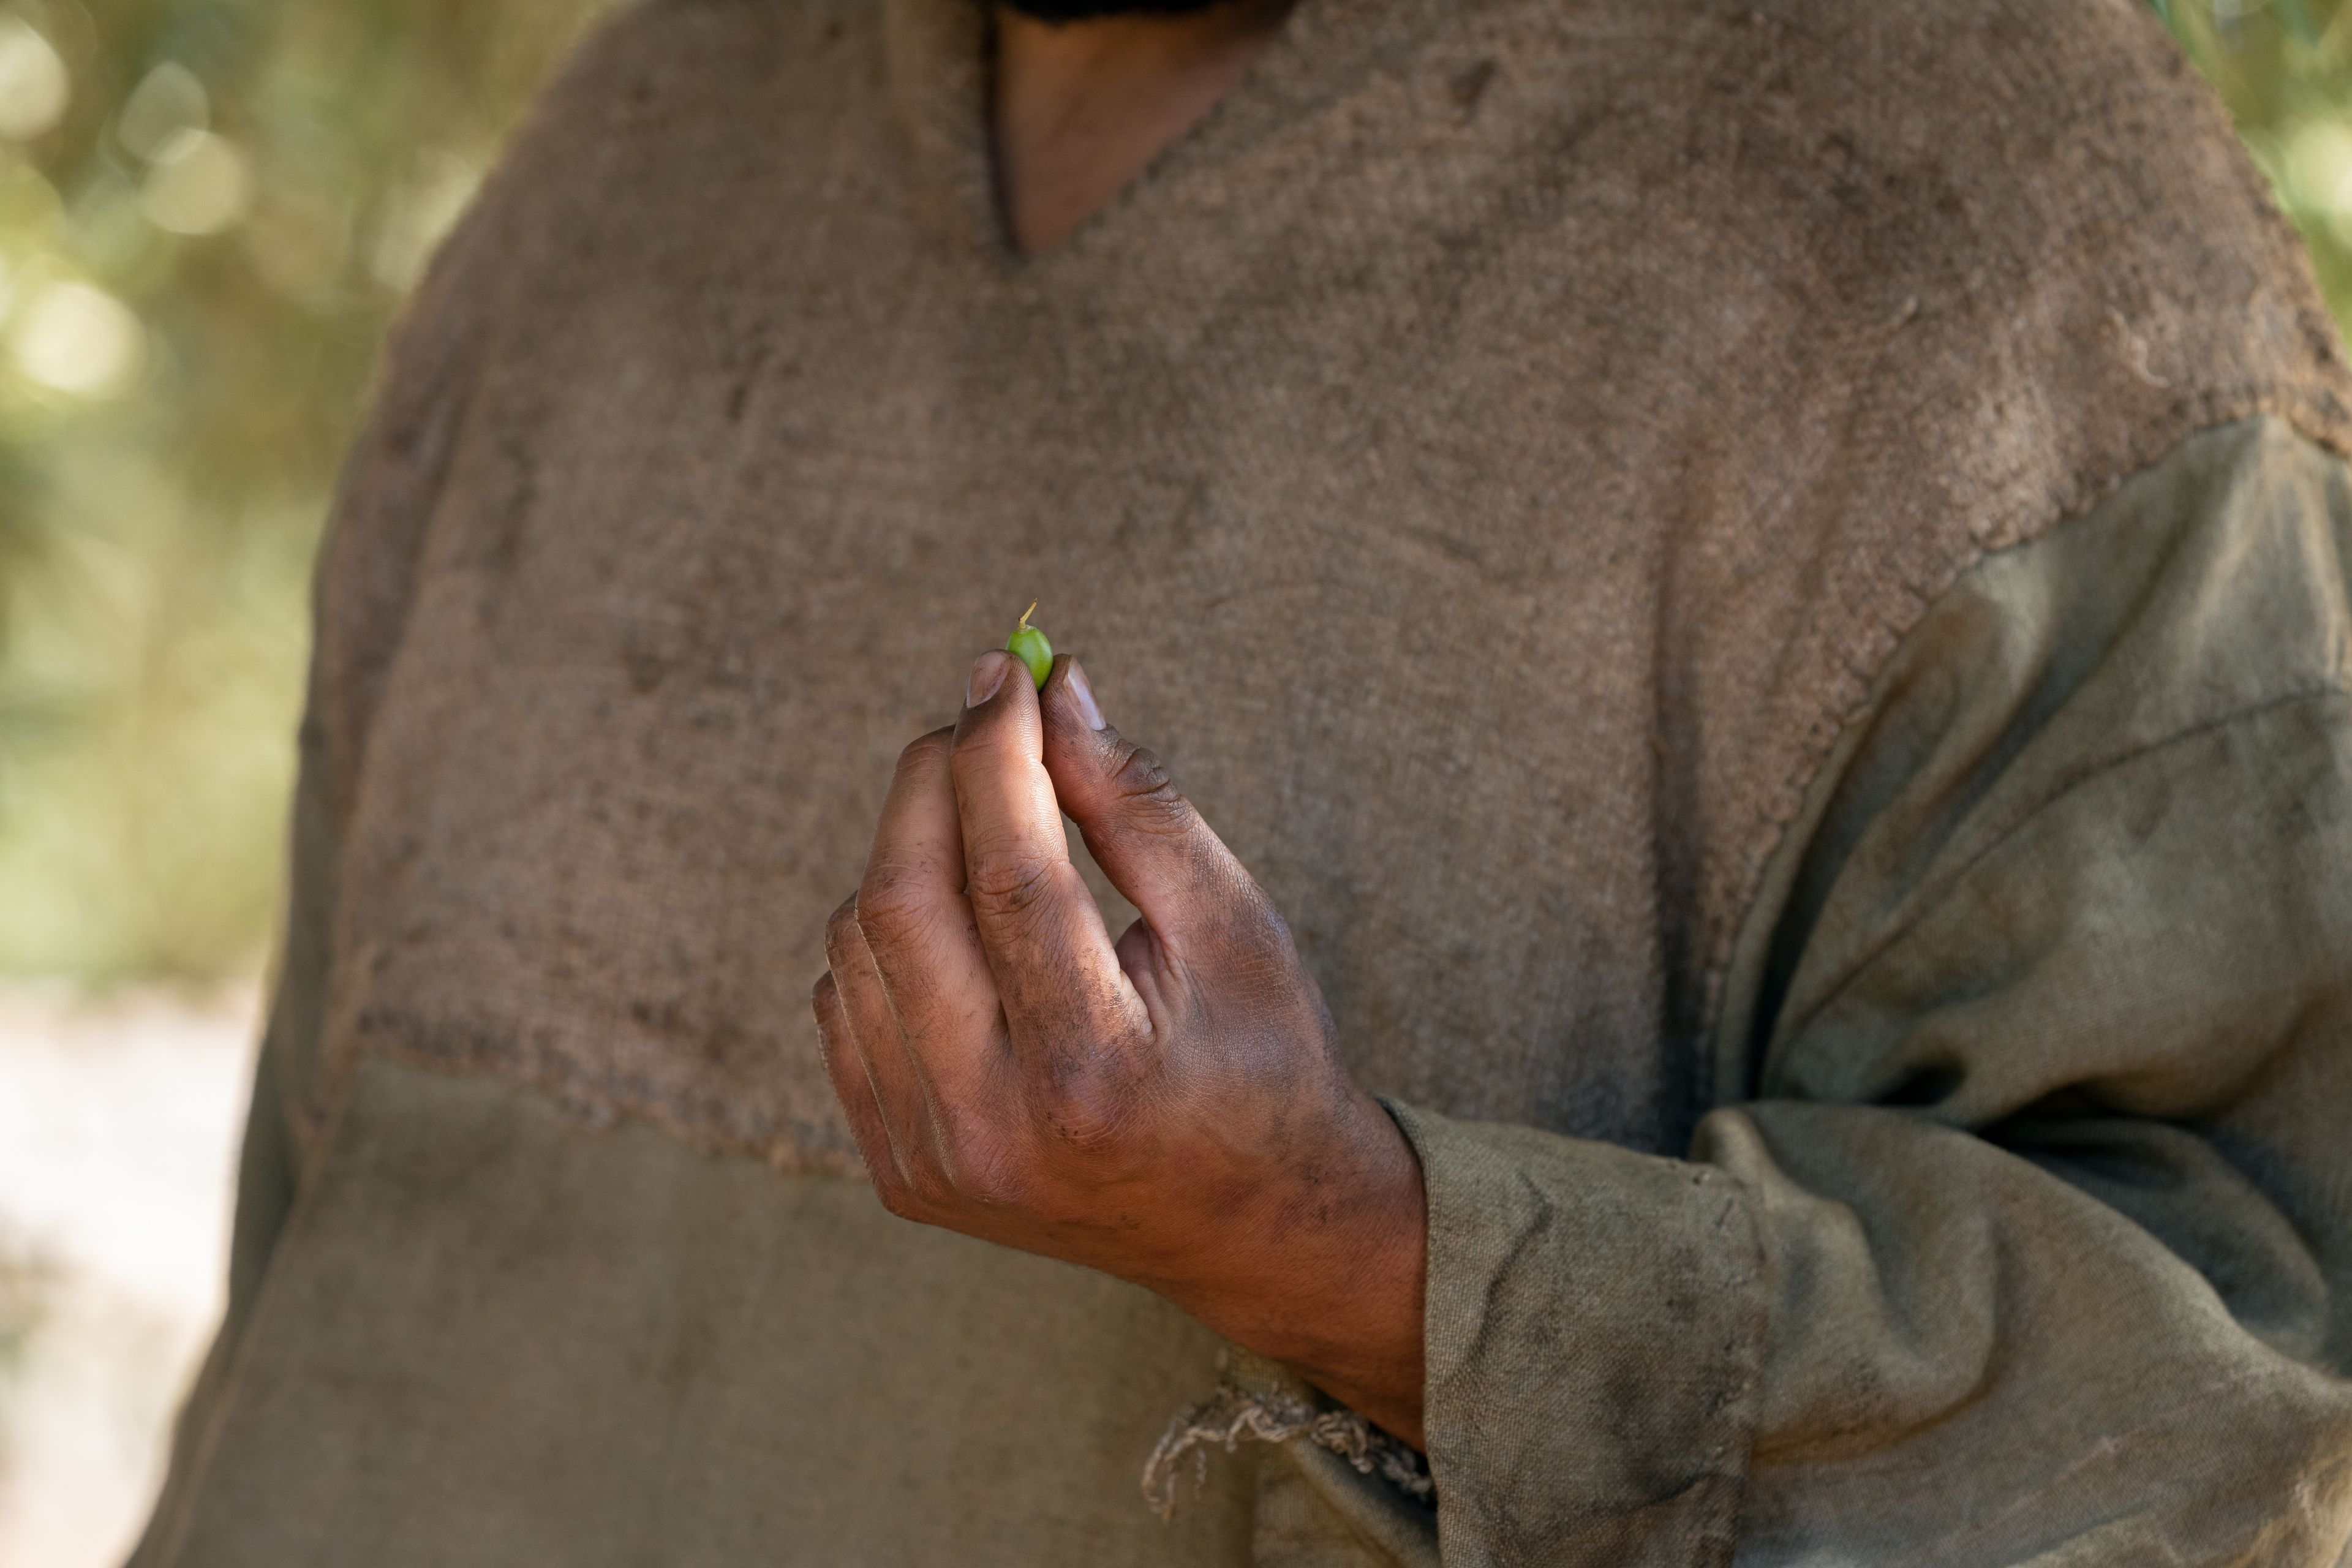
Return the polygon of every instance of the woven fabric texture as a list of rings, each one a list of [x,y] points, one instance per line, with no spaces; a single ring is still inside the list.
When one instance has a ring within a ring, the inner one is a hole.
[[[850,1161],[806,1016],[824,914],[854,882],[896,749],[953,714],[962,668],[1033,597],[1126,731],[1153,745],[1289,917],[1368,1087],[1434,1110],[1676,1150],[1708,1099],[1704,1049],[1733,934],[1809,780],[1906,628],[1970,562],[2073,517],[2193,430],[2265,410],[2340,450],[2352,439],[2345,368],[2291,237],[2209,97],[2134,0],[1718,5],[1695,0],[1308,0],[1212,117],[1061,249],[1026,264],[1005,252],[987,201],[982,14],[961,0],[656,0],[614,23],[572,68],[441,261],[402,334],[322,563],[313,736],[335,887],[316,1067],[296,1096],[313,1148],[360,1057],[495,1076],[694,1141],[821,1172]]]

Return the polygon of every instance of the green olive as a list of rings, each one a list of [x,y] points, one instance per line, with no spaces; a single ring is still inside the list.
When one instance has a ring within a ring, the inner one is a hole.
[[[1037,689],[1042,689],[1050,674],[1054,656],[1051,644],[1042,630],[1029,624],[1029,616],[1037,606],[1034,600],[1024,613],[1006,644],[1006,649],[1024,663],[1030,672]]]

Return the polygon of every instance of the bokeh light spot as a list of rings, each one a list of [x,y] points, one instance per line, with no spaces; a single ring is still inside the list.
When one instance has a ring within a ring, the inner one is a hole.
[[[159,228],[191,237],[217,233],[234,225],[250,209],[254,183],[247,160],[233,142],[211,132],[190,129],[177,132],[159,148],[141,190],[140,208]]]
[[[116,122],[116,136],[124,147],[142,159],[157,160],[184,132],[206,131],[210,125],[210,99],[205,88],[190,69],[174,62],[165,62],[151,70],[124,102]]]
[[[2333,229],[2340,242],[2352,247],[2352,120],[2323,118],[2307,121],[2294,131],[2285,142],[2283,174],[2291,203],[2314,212]]]
[[[43,35],[20,17],[0,14],[0,138],[23,142],[43,134],[59,123],[70,100],[70,80],[66,66],[56,49]]]
[[[145,331],[135,312],[103,290],[79,282],[50,283],[16,315],[9,342],[18,369],[27,379],[53,390],[82,397],[107,397],[127,389],[136,378],[144,363]]]

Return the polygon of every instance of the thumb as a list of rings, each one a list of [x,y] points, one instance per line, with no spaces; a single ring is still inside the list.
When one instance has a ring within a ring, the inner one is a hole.
[[[1248,873],[1175,785],[1160,760],[1150,751],[1127,741],[1105,722],[1082,668],[1069,656],[1060,656],[1039,696],[1044,732],[1043,760],[1061,807],[1078,827],[1090,852],[1111,883],[1136,907],[1160,942],[1180,950],[1195,945],[1202,932],[1231,932],[1237,915],[1265,909],[1265,897]]]

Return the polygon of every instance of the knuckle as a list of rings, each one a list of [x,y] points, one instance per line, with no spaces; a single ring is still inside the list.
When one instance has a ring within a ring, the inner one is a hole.
[[[1111,771],[1110,786],[1113,797],[1123,816],[1139,830],[1172,835],[1189,832],[1194,817],[1191,806],[1175,784],[1171,773],[1155,753],[1141,746],[1128,745],[1124,756]]]
[[[1003,717],[1006,705],[991,703],[968,712],[962,722],[946,738],[950,769],[961,778],[974,771],[1003,767],[1012,761],[1023,744],[1020,735]]]
[[[1119,755],[1110,770],[1113,787],[1121,799],[1138,799],[1175,793],[1172,777],[1158,755],[1142,745],[1121,742]]]
[[[929,914],[929,902],[923,881],[908,867],[878,867],[871,872],[859,892],[852,917],[869,941],[890,946],[919,934]]]
[[[967,868],[966,896],[975,913],[984,918],[1008,920],[1022,917],[1045,901],[1054,888],[1053,866],[1037,858],[1002,853],[976,855]]]
[[[1038,1108],[1045,1125],[1062,1146],[1077,1154],[1099,1158],[1120,1148],[1136,1119],[1137,1099],[1131,1085],[1099,1069],[1083,1068],[1057,1074],[1041,1095]]]
[[[877,1166],[869,1162],[875,1191],[884,1208],[895,1217],[910,1220],[919,1218],[919,1204],[908,1185],[885,1165]]]
[[[824,935],[824,949],[830,963],[842,952],[858,929],[858,914],[857,900],[854,898],[835,909],[827,921]]]
[[[960,1164],[956,1173],[956,1191],[969,1203],[976,1206],[998,1209],[1015,1209],[1026,1206],[1027,1184],[1003,1163],[974,1160]]]
[[[952,727],[931,731],[919,737],[901,749],[897,766],[901,773],[935,765],[948,756],[952,749],[954,735]]]
[[[911,1202],[917,1206],[932,1208],[945,1205],[953,1196],[952,1185],[940,1170],[929,1162],[919,1159],[913,1162],[906,1173],[903,1185]]]
[[[976,1118],[952,1118],[940,1137],[939,1161],[940,1171],[961,1202],[978,1207],[1021,1207],[1029,1184],[1023,1179],[1021,1164],[993,1128]]]

